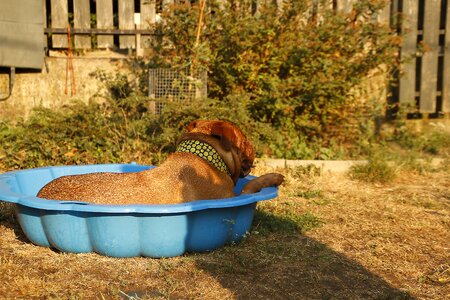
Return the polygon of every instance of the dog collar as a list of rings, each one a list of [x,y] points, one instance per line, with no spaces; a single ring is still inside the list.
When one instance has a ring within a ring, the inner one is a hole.
[[[224,161],[217,151],[210,145],[206,143],[196,140],[183,140],[178,146],[176,150],[178,152],[184,152],[193,154],[205,160],[209,163],[214,166],[220,171],[232,177],[232,175]]]

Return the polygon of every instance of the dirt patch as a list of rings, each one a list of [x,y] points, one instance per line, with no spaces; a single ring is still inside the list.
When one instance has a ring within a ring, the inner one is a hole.
[[[278,199],[259,203],[252,230],[242,243],[225,247],[209,253],[189,253],[181,257],[166,259],[132,258],[118,259],[92,254],[69,254],[33,245],[26,240],[9,209],[0,206],[0,294],[4,299],[31,298],[169,299],[329,299],[406,299],[410,298],[443,299],[450,295],[449,257],[450,223],[450,174],[446,172],[419,174],[406,172],[389,184],[370,184],[348,179],[344,174],[302,175],[289,172]]]

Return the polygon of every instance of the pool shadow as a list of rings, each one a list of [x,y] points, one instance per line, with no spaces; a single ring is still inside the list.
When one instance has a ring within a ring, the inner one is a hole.
[[[231,291],[237,299],[414,299],[411,295],[392,286],[380,277],[368,270],[356,261],[342,254],[335,251],[323,243],[291,230],[296,224],[286,219],[264,212],[257,211],[254,224],[258,225],[240,244],[228,246],[206,254],[193,255],[197,266],[218,280],[223,287]]]
[[[222,287],[232,292],[235,298],[240,299],[414,299],[411,295],[392,286],[382,278],[367,269],[355,260],[335,251],[323,243],[299,233],[298,224],[287,218],[279,217],[267,212],[257,210],[251,231],[241,243],[234,245],[230,245],[208,253],[187,254],[195,263],[196,267],[218,281]],[[15,218],[12,210],[0,210],[0,224],[13,230],[20,241],[29,243]]]

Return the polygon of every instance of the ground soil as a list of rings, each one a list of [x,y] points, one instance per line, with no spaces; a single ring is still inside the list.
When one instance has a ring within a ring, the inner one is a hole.
[[[259,203],[252,230],[240,245],[232,245],[207,253],[189,253],[180,257],[164,259],[136,258],[116,259],[93,254],[78,254],[62,253],[54,249],[36,246],[28,242],[7,205],[0,206],[0,299],[9,299],[241,299],[450,299],[450,173],[445,171],[428,173],[404,172],[388,184],[377,184],[351,180],[344,174],[307,174],[297,171],[284,171],[286,181],[277,199]]]

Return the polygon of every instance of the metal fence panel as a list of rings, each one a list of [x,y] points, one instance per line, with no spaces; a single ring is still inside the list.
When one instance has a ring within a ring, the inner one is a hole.
[[[157,68],[149,70],[149,96],[153,101],[153,109],[155,113],[160,113],[162,109],[164,101],[189,101],[198,98],[203,98],[207,97],[207,74],[206,70],[198,70],[193,72],[188,66],[187,68],[179,69]],[[192,76],[191,73],[195,73]]]

